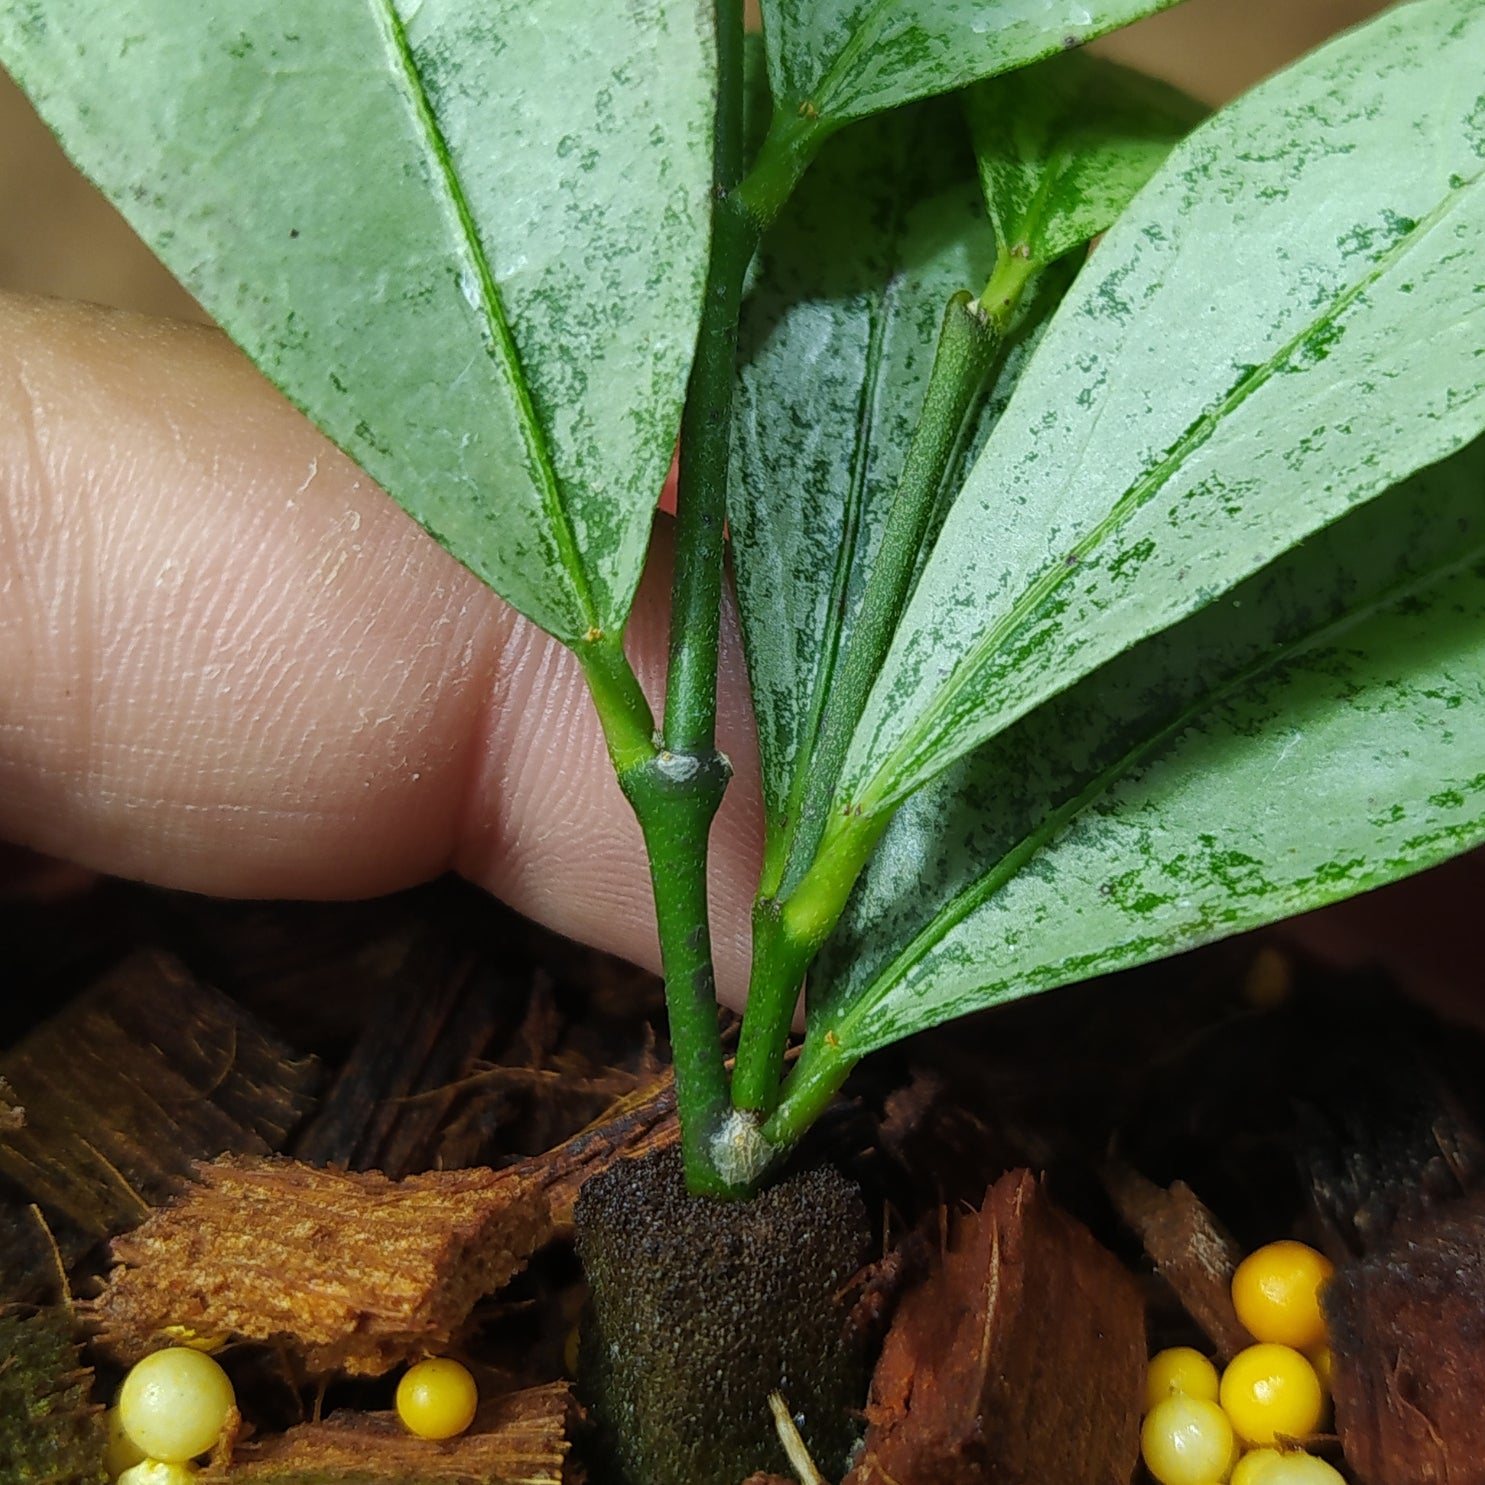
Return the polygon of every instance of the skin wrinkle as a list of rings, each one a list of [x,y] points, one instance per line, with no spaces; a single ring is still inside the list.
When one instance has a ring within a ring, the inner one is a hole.
[[[48,504],[42,471],[49,457],[38,412],[38,393],[21,354],[13,354],[8,370],[13,389],[8,400],[16,405],[14,424],[21,431],[24,456],[21,465],[27,477],[19,480],[16,500],[5,502],[13,511],[18,503],[26,519],[8,521],[13,544],[5,550],[19,550],[25,542],[35,548],[38,558],[34,572],[23,569],[19,585],[7,580],[4,590],[13,600],[9,608],[14,617],[8,627],[24,635],[4,646],[8,665],[14,667],[9,676],[5,695],[29,699],[32,707],[44,713],[43,698],[37,695],[43,677],[49,673],[48,656],[50,633],[65,626],[65,613],[78,588],[62,579],[60,570],[66,542],[58,535],[61,524]],[[38,773],[46,768],[50,752],[44,736],[27,751]]]
[[[316,432],[217,333],[109,312],[0,295],[0,533],[0,633],[9,636],[0,705],[0,836],[97,868],[221,895],[361,896],[407,885],[455,865],[517,907],[569,934],[656,964],[653,912],[638,830],[619,794],[575,662],[450,559]],[[713,838],[719,979],[733,1004],[742,998],[748,948],[748,898],[760,848],[756,757],[735,635],[724,646],[723,746],[739,769]],[[647,579],[631,635],[637,665],[652,697],[664,666],[666,574]]]
[[[652,965],[659,961],[640,834],[607,766],[600,727],[581,687],[576,661],[523,620],[515,619],[511,639],[519,654],[502,656],[501,670],[507,681],[490,707],[491,746],[486,753],[487,768],[477,782],[477,796],[499,813],[498,825],[462,843],[454,864],[505,899],[535,902],[537,917],[550,918],[561,906],[546,900],[544,863],[555,842],[567,837],[587,841],[591,852],[564,886],[601,910],[617,927],[616,951]],[[602,759],[605,772],[586,785],[570,758]],[[463,813],[468,821],[491,817],[476,805]],[[617,872],[611,864],[617,859],[634,864]]]

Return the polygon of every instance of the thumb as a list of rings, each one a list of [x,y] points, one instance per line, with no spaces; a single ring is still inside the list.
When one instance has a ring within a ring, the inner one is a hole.
[[[555,929],[653,967],[659,964],[642,838],[614,780],[578,666],[568,652],[512,611],[442,550],[298,414],[215,332],[74,306],[0,296],[0,835],[55,856],[156,883],[221,895],[339,897],[385,892],[454,868]],[[719,988],[731,1005],[745,994],[750,896],[761,848],[756,750],[735,624],[725,623],[718,741],[737,771],[713,833],[711,892]],[[652,699],[664,675],[666,561],[662,536],[625,642]]]

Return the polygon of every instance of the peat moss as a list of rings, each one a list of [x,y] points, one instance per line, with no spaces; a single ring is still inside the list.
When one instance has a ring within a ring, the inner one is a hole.
[[[582,1386],[618,1478],[640,1485],[734,1485],[755,1470],[787,1471],[766,1400],[773,1389],[783,1394],[819,1467],[831,1478],[841,1474],[856,1432],[852,1411],[863,1406],[866,1377],[864,1359],[841,1340],[847,1304],[841,1293],[866,1258],[870,1241],[859,1191],[834,1169],[814,1168],[781,1181],[747,1203],[716,1202],[685,1193],[678,1154],[669,1151],[620,1164],[585,1184],[575,1212],[578,1248],[592,1291],[591,1312],[583,1327]]]
[[[71,1314],[59,1308],[37,1312],[0,1313],[0,1455],[0,1479],[7,1485],[101,1485],[107,1477],[102,1464],[105,1438],[101,1412],[88,1401],[91,1373],[81,1367]]]

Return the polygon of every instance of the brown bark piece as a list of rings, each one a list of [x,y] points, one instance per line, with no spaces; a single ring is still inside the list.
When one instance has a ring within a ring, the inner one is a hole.
[[[1485,1191],[1478,1191],[1396,1227],[1387,1247],[1340,1268],[1323,1292],[1335,1365],[1333,1391],[1336,1426],[1348,1462],[1365,1485],[1485,1485],[1485,1279]]]
[[[563,1144],[544,1155],[520,1162],[511,1170],[540,1184],[548,1199],[555,1233],[562,1236],[571,1235],[573,1207],[583,1183],[620,1159],[635,1158],[678,1144],[679,1136],[673,1073],[669,1069],[652,1077],[613,1104],[605,1114]]]
[[[46,1211],[96,1241],[131,1226],[152,1206],[184,1190],[195,1162],[229,1152],[264,1155],[276,1149],[307,1110],[318,1071],[313,1059],[295,1057],[245,1010],[193,977],[170,956],[146,951],[132,956],[0,1058],[0,1075],[7,1083],[4,1128],[0,1130],[0,1170]]]
[[[0,1301],[11,1304],[61,1303],[71,1292],[70,1269],[95,1247],[95,1239],[61,1218],[49,1218],[10,1183],[0,1178]]]
[[[309,1124],[298,1136],[291,1153],[308,1164],[379,1170],[394,1178],[436,1166],[436,1140],[465,1080],[502,1022],[515,1019],[525,987],[477,963],[471,954],[451,964],[423,953],[413,971],[395,984],[383,986],[355,1045]]]
[[[199,1168],[199,1185],[113,1245],[117,1266],[95,1307],[102,1343],[126,1361],[137,1359],[171,1326],[256,1340],[285,1339],[302,1350],[309,1371],[381,1374],[403,1359],[446,1348],[479,1298],[503,1286],[551,1234],[547,1201],[538,1184],[518,1173],[483,1170],[429,1173],[394,1182],[379,1174],[321,1170],[283,1159],[229,1159]]]
[[[225,1485],[238,1481],[264,1485],[561,1485],[573,1402],[568,1383],[554,1383],[501,1397],[483,1406],[470,1432],[446,1441],[429,1441],[409,1435],[392,1413],[341,1413],[322,1422],[300,1425],[283,1434],[238,1446],[230,1467],[205,1469],[199,1477],[202,1485]]]
[[[959,1485],[973,1481],[1005,1485],[1127,1485],[1136,1466],[1145,1345],[1143,1308],[1137,1281],[1075,1220],[1055,1207],[1032,1174],[1018,1170],[994,1183],[980,1212],[958,1219],[938,1272],[902,1300],[873,1379],[864,1454],[847,1485]]]
[[[1243,1255],[1241,1248],[1188,1186],[1178,1180],[1165,1189],[1129,1167],[1115,1164],[1104,1168],[1104,1185],[1124,1221],[1139,1235],[1146,1252],[1185,1310],[1209,1339],[1221,1360],[1227,1360],[1254,1341],[1238,1318],[1231,1297],[1232,1276]]]

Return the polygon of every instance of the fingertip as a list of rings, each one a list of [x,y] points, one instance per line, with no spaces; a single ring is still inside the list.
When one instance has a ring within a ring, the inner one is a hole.
[[[456,866],[524,911],[571,935],[655,967],[659,956],[639,829],[617,787],[576,661],[505,606],[424,534],[214,332],[59,304],[0,298],[0,513],[6,523],[0,601],[0,833],[46,853],[112,872],[219,895],[333,897],[385,892]],[[719,985],[736,1005],[746,981],[750,889],[758,856],[756,753],[735,633],[728,629],[719,740],[738,772],[715,830],[712,886]],[[666,652],[665,578],[660,573],[644,583],[627,642],[643,681],[657,693]]]

